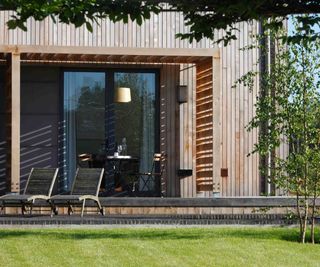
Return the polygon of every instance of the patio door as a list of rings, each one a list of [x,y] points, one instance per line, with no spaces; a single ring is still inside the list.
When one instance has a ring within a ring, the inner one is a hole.
[[[63,151],[64,173],[63,178],[65,180],[63,184],[66,189],[70,189],[76,169],[79,155],[84,154],[95,154],[102,153],[104,149],[105,137],[105,83],[106,77],[104,72],[69,72],[64,72],[64,107],[63,116],[64,128],[63,135],[64,144]]]
[[[139,167],[141,172],[150,172],[152,165],[153,154],[158,151],[159,129],[158,125],[157,76],[156,72],[138,72],[133,70],[125,71],[107,70],[109,71],[64,71],[63,92],[63,149],[64,189],[70,189],[79,159],[79,155],[89,154],[96,159],[108,155],[113,155],[117,147],[125,140],[127,147],[127,154],[139,160]],[[115,103],[114,98],[114,92],[119,87],[130,87],[131,101],[126,103]],[[107,168],[107,174],[103,185],[108,192],[113,190],[115,185],[112,170]],[[147,184],[139,185],[144,191],[157,192],[156,183],[151,178]],[[104,164],[95,167],[105,167]]]
[[[158,150],[158,130],[157,107],[156,74],[153,72],[114,72],[114,89],[121,87],[129,87],[131,92],[131,102],[127,103],[114,103],[113,108],[115,116],[115,123],[114,128],[116,144],[120,144],[125,137],[127,144],[127,152],[129,155],[139,159],[140,165],[140,172],[150,172],[152,167],[153,154]],[[138,181],[139,191],[146,191],[156,195],[158,190],[156,182],[151,178],[146,182],[142,181]]]

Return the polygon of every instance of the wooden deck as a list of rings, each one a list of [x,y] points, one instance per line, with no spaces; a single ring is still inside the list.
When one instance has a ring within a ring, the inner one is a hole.
[[[102,197],[100,200],[107,217],[116,216],[167,216],[174,218],[177,216],[238,216],[251,216],[277,215],[284,216],[295,211],[295,205],[296,199],[292,197],[252,197],[206,198],[138,198]],[[33,213],[35,215],[50,215],[50,206],[46,203],[41,203],[41,206],[37,206],[35,202]],[[17,216],[21,213],[21,209],[16,207],[6,207],[3,213],[0,217],[11,215]],[[87,207],[85,211],[85,216],[97,216],[97,209],[94,203],[87,203]],[[67,208],[59,207],[59,216],[63,216],[67,214]],[[80,207],[75,207],[75,211],[74,216],[78,217],[80,213]],[[320,206],[320,200],[317,200],[317,206]]]
[[[296,203],[296,199],[293,197],[229,197],[207,198],[139,198],[132,198],[128,197],[124,198],[110,197],[108,198],[100,198],[102,205],[106,207],[170,207],[174,208],[183,207],[206,207],[213,208],[217,207],[230,208],[234,207],[241,208],[257,208],[266,207],[270,208],[283,207],[295,207]],[[320,206],[320,200],[316,203]]]

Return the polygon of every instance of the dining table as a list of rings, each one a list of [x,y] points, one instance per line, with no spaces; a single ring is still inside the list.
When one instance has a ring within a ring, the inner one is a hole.
[[[128,155],[109,155],[107,156],[106,157],[106,161],[108,173],[110,174],[110,170],[113,174],[113,178],[115,191],[122,191],[124,186],[125,186],[125,176],[129,174],[133,175],[136,173],[138,173],[139,159],[140,158]]]

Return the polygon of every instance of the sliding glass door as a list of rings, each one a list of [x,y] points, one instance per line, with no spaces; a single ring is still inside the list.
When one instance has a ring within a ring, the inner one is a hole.
[[[113,155],[118,146],[125,142],[127,147],[126,154],[139,160],[139,167],[141,172],[149,172],[152,167],[153,154],[157,151],[158,130],[157,107],[156,72],[116,71],[110,70],[101,72],[69,71],[64,71],[63,94],[63,117],[64,125],[63,132],[64,138],[63,155],[65,187],[70,189],[75,172],[81,156],[90,155],[90,159],[100,159],[105,161],[102,167],[106,167],[107,175],[103,185],[106,191],[112,191],[115,187],[112,170],[105,164],[107,156]],[[130,87],[131,101],[124,103],[118,103],[114,101],[114,92],[119,87]],[[147,185],[142,186],[144,191],[157,191],[155,180],[150,179]]]
[[[123,87],[123,86],[131,88],[131,102],[127,103],[116,103],[114,107],[115,115],[115,138],[118,145],[124,137],[127,142],[127,150],[129,154],[140,159],[140,172],[150,172],[152,167],[153,154],[155,153],[156,145],[156,82],[156,77],[155,73],[116,72],[114,76],[115,80],[115,84],[114,88]],[[149,191],[156,191],[155,182],[151,178],[146,185],[142,184],[139,184],[140,190]]]
[[[64,169],[65,187],[70,189],[77,165],[79,156],[83,154],[95,154],[102,153],[104,148],[105,136],[105,72],[64,72],[64,109],[63,113],[64,121]]]

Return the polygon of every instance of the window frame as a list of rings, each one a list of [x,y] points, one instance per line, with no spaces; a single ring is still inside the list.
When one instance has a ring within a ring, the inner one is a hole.
[[[115,73],[151,73],[155,74],[155,133],[155,143],[154,152],[160,152],[160,67],[145,67],[141,68],[127,67],[113,67],[107,66],[109,67],[64,67],[60,68],[59,96],[59,123],[63,122],[64,118],[64,76],[65,72],[92,72],[105,73],[105,119],[107,116],[107,109],[108,105],[113,102],[114,91],[115,87]],[[60,172],[58,189],[61,191],[65,189],[64,181],[67,179],[64,175],[64,156],[62,152],[63,150],[64,143],[61,139],[64,135],[64,131],[63,127],[59,127],[58,131],[59,135],[58,152],[58,157],[59,167],[62,171]],[[108,132],[106,120],[105,121],[105,141],[108,135]],[[154,193],[159,194],[161,190],[160,188],[156,188]]]

